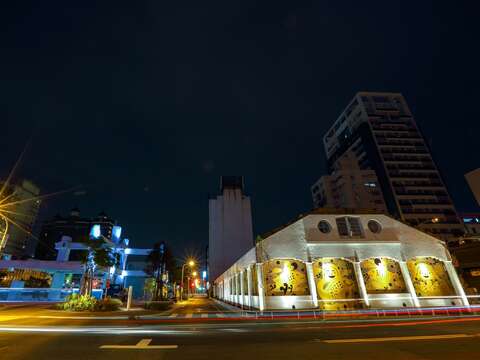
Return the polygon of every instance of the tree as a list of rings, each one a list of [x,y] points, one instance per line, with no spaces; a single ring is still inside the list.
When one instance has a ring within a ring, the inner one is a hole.
[[[164,242],[160,243],[156,243],[153,248],[150,252],[147,257],[147,262],[148,264],[145,272],[155,278],[155,288],[153,298],[154,301],[163,300],[164,275],[173,270],[174,266],[174,262],[170,252],[168,248]]]
[[[108,268],[119,263],[119,255],[113,253],[110,247],[107,246],[107,242],[102,237],[98,238],[94,238],[86,237],[81,242],[86,245],[87,249],[82,253],[81,262],[84,268],[84,272],[82,280],[81,293],[83,295],[91,295],[92,293],[93,279],[97,266]]]

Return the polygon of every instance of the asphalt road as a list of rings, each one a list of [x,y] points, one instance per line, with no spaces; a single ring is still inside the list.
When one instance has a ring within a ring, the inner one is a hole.
[[[77,322],[70,326],[66,321],[49,320],[48,324],[36,325],[36,321],[24,320],[16,326],[9,322],[0,322],[0,360],[23,359],[132,359],[286,359],[380,359],[384,360],[407,359],[480,359],[480,317],[456,318],[434,320],[424,319],[345,321],[326,322],[314,321],[237,322],[162,324],[107,325]],[[186,304],[182,311],[208,310],[218,304],[199,301]]]

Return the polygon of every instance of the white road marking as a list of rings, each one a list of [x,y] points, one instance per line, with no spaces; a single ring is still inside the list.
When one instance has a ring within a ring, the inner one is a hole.
[[[99,347],[102,349],[137,349],[141,350],[162,349],[176,349],[179,347],[176,345],[149,345],[152,340],[153,339],[142,339],[135,345],[103,345]]]
[[[323,340],[323,342],[328,343],[359,343],[378,342],[401,341],[426,340],[439,340],[446,339],[467,338],[474,337],[474,334],[449,334],[445,335],[437,335],[415,336],[388,337],[372,338],[367,338],[345,339],[339,339]]]

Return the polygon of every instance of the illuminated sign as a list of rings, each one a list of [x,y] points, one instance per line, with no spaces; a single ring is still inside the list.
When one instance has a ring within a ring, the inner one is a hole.
[[[202,279],[206,279],[207,275],[207,273],[208,272],[204,271],[202,273]]]
[[[96,224],[92,226],[90,233],[90,237],[97,239],[101,236],[101,228],[99,224]]]
[[[122,227],[120,226],[113,226],[112,230],[113,238],[118,241],[120,239],[122,231]]]

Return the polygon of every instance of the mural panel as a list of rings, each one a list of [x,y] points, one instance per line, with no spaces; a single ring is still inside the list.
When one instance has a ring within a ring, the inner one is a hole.
[[[268,261],[263,264],[265,296],[291,296],[310,295],[305,264],[301,261],[288,259],[290,260],[272,260]]]
[[[446,296],[455,295],[455,292],[443,262],[433,257],[418,257],[407,261],[407,264],[417,296],[421,297],[424,296]]]
[[[404,293],[408,292],[402,275],[400,266],[398,262],[392,259],[383,257],[376,258],[372,258],[362,261],[360,265],[367,292],[371,294],[400,293]]]
[[[360,297],[355,275],[353,264],[345,259],[335,258],[323,258],[313,262],[313,270],[317,292],[317,296],[319,300],[319,307],[324,310],[337,310],[354,309],[360,307],[360,303],[357,299]],[[351,299],[354,301],[334,301],[337,300],[344,300]],[[326,300],[333,300],[331,301],[324,301]]]

